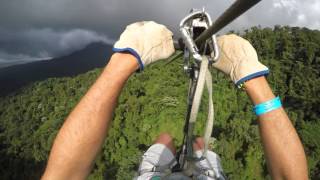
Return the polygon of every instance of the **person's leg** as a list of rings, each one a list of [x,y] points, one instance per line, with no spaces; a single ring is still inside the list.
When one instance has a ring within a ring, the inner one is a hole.
[[[220,159],[218,155],[212,151],[208,150],[206,159],[200,161],[196,163],[196,167],[198,168],[198,171],[194,174],[197,175],[197,179],[206,180],[220,179],[223,180],[225,179],[220,161]],[[196,157],[201,158],[203,154],[204,146],[204,139],[201,137],[197,137],[199,138],[196,138],[193,144],[193,149],[195,153]]]
[[[163,176],[165,171],[169,170],[177,163],[175,158],[175,154],[176,150],[174,146],[172,137],[167,133],[163,133],[158,136],[158,137],[153,145],[144,153],[142,161],[139,168],[139,175],[140,175],[137,179],[139,180],[150,179],[153,177],[161,177]]]
[[[193,148],[194,152],[196,152],[200,150],[203,150],[204,148],[204,138],[200,137],[197,137],[194,142],[193,144]]]
[[[174,155],[176,154],[176,150],[174,145],[173,140],[169,133],[161,133],[156,140],[154,144],[162,144],[166,146]]]

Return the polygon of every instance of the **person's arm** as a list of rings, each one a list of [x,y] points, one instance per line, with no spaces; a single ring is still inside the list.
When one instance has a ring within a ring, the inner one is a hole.
[[[271,175],[272,179],[287,179],[308,180],[308,172],[306,159],[304,150],[296,131],[283,108],[279,108],[259,116],[259,125],[260,133],[269,171]],[[256,105],[265,102],[274,98],[275,97],[266,80],[265,77],[258,77],[245,82],[244,86],[248,95],[252,101]]]
[[[273,179],[292,179],[303,180],[308,178],[308,175],[306,159],[303,147],[297,133],[283,108],[281,107],[272,111],[259,115],[259,125],[262,142],[267,161],[269,172]],[[246,40],[236,35],[231,34],[218,37],[218,42],[220,50],[220,57],[218,61],[213,64],[214,67],[229,75],[232,81],[238,86],[244,85],[247,93],[255,105],[259,105],[275,98],[264,76],[269,73],[269,69],[259,62],[256,51],[252,45]],[[262,110],[259,107],[258,110]]]
[[[132,73],[138,68],[138,64],[134,56],[127,54],[123,54],[115,53],[111,58],[107,66],[94,84],[68,117],[59,132],[54,142],[50,155],[47,167],[42,179],[85,179],[90,172],[92,166],[95,158],[99,151],[106,136],[108,128],[110,124],[115,106],[116,106],[117,100],[123,86]]]
[[[114,54],[106,67],[100,76],[87,93],[81,100],[68,117],[60,130],[53,144],[46,169],[42,179],[47,180],[55,179],[60,180],[78,180],[85,179],[89,174],[95,158],[99,152],[106,136],[108,128],[112,119],[114,109],[116,105],[118,97],[125,83],[131,74],[139,68],[141,71],[147,65],[156,61],[167,58],[174,53],[174,49],[172,37],[172,32],[163,25],[151,21],[135,22],[128,26],[114,46],[113,51],[118,52]]]

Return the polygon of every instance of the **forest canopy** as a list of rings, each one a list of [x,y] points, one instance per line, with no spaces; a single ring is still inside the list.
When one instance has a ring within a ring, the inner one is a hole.
[[[181,145],[186,107],[188,80],[183,71],[181,58],[169,65],[162,62],[151,65],[142,73],[138,73],[129,79],[121,95],[109,133],[89,179],[131,179],[135,175],[142,154],[161,132],[170,132],[175,138],[175,142],[177,146]],[[39,179],[44,169],[52,143],[65,118],[96,79],[102,70],[96,69],[87,73],[75,77],[53,78],[31,84],[8,96],[0,98],[0,156],[0,179]],[[320,179],[320,84],[320,31],[305,28],[277,26],[273,28],[266,28],[254,27],[245,31],[242,36],[250,41],[257,50],[259,58],[271,71],[268,79],[276,95],[279,95],[289,116],[298,132],[306,151],[311,179]],[[256,117],[252,111],[252,104],[244,92],[236,88],[225,75],[212,69],[215,112],[216,119],[213,131],[213,135],[216,139],[213,150],[221,156],[223,168],[229,179],[269,179],[259,135]],[[206,106],[202,105],[199,117],[201,123],[206,119]],[[204,127],[204,122],[197,127],[196,132],[202,134]]]

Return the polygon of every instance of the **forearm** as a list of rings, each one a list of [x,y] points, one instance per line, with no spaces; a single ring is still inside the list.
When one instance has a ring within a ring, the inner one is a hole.
[[[259,116],[259,127],[266,158],[267,160],[268,168],[273,179],[296,179],[300,180],[308,178],[307,171],[307,166],[305,154],[300,140],[297,133],[283,108],[280,108]],[[275,97],[270,88],[264,76],[247,81],[245,84],[245,88],[247,93],[255,105],[265,102],[274,98]]]
[[[133,56],[124,54],[115,54],[112,57],[108,65],[94,84],[68,117],[63,125],[56,138],[52,149],[50,155],[47,167],[43,179],[85,179],[89,172],[96,156],[98,154],[103,143],[111,120],[113,115],[113,111],[116,105],[117,99],[126,81],[133,72],[137,69],[138,65]]]

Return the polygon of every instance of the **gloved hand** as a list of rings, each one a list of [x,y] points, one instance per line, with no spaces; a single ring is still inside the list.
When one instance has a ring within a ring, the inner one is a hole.
[[[230,35],[223,35],[218,38],[218,44],[220,52],[220,56],[217,62],[213,64],[214,67],[222,71],[226,74],[230,76],[233,82],[237,85],[239,85],[244,82],[253,78],[269,74],[269,69],[258,61],[258,59],[256,51],[250,43],[246,40],[236,35],[232,34]]]
[[[146,65],[147,65],[158,60],[167,58],[175,52],[172,38],[173,34],[170,30],[167,29],[164,25],[158,24],[152,21],[143,21],[141,22],[137,22],[127,26],[125,31],[121,35],[119,40],[115,44],[113,50],[115,52],[128,52],[135,56],[138,61],[140,67],[140,71],[142,71]]]

